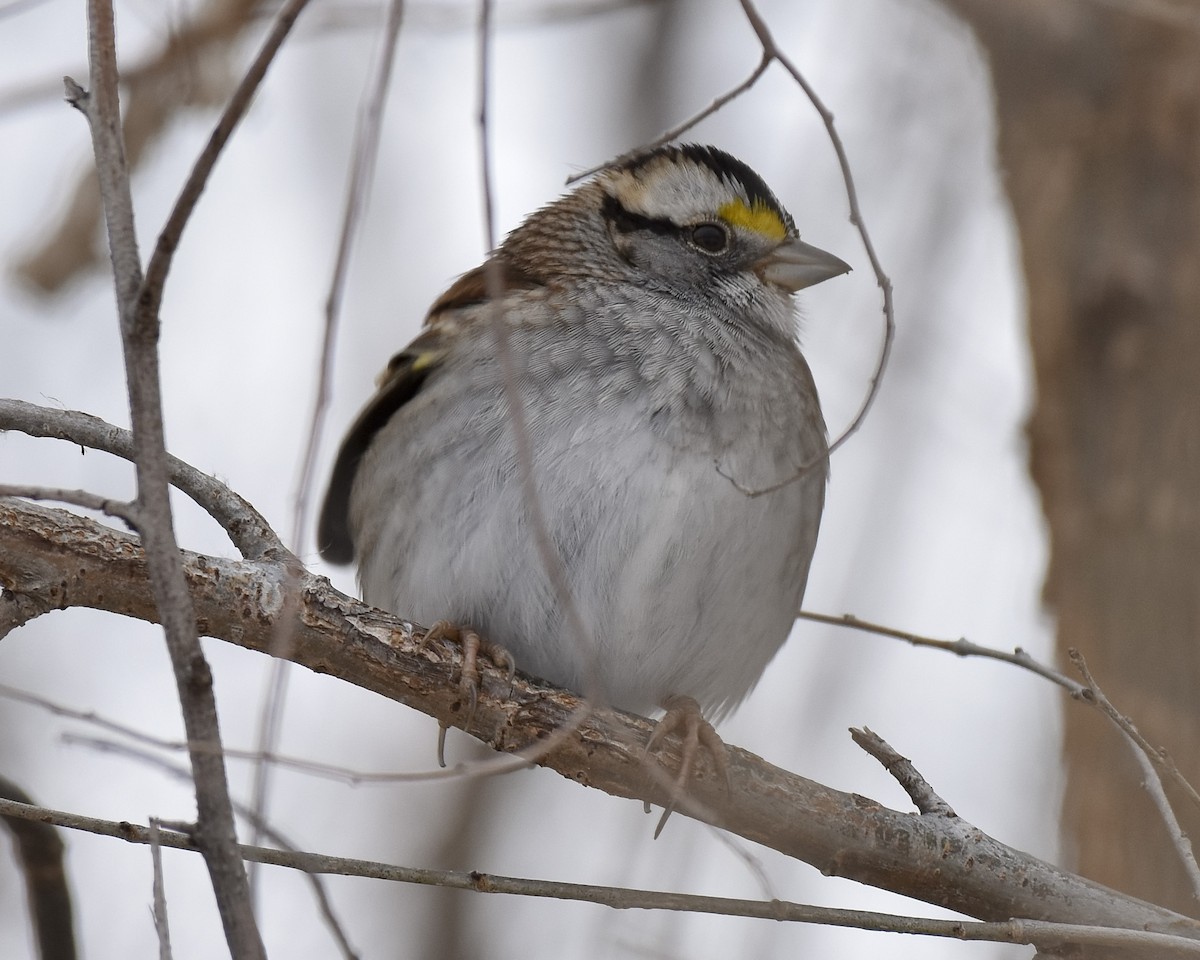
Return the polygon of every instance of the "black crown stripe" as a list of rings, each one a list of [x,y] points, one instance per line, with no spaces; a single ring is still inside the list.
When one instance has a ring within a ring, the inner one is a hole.
[[[664,146],[633,158],[622,165],[621,169],[634,172],[659,158],[684,159],[709,169],[721,179],[742,186],[751,204],[760,203],[768,207],[778,214],[790,231],[794,233],[794,222],[762,178],[749,166],[729,153],[714,147],[694,144]]]

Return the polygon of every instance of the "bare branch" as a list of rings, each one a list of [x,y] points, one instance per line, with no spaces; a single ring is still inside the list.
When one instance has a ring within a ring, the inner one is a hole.
[[[730,797],[712,769],[702,769],[691,790],[708,822],[812,864],[823,872],[851,878],[988,920],[1022,916],[1035,920],[1129,927],[1200,937],[1200,922],[1116,893],[1001,844],[964,820],[903,814],[777,769],[751,754],[729,748],[733,788]],[[466,704],[457,684],[457,651],[423,649],[411,624],[338,593],[322,578],[303,576],[298,584],[281,562],[237,562],[184,552],[185,566],[202,631],[251,649],[268,651],[280,616],[295,616],[293,661],[405,703],[453,726],[464,726]],[[88,606],[152,621],[157,615],[144,556],[134,538],[80,516],[11,500],[0,502],[0,583],[7,592],[34,594],[55,607]],[[538,763],[573,780],[617,795],[664,804],[670,792],[646,771],[641,752],[654,724],[621,711],[596,709],[568,736],[539,756]],[[485,670],[471,733],[506,754],[540,746],[566,722],[575,721],[582,705],[579,697],[519,675],[511,685],[503,672]],[[667,743],[667,764],[679,764],[677,748]]]
[[[136,507],[156,609],[163,627],[189,741],[206,741],[219,746],[220,734],[211,674],[200,645],[193,608],[174,534],[169,497],[169,470],[165,448],[157,345],[159,333],[158,303],[146,304],[140,296],[143,283],[120,120],[114,20],[111,0],[88,0],[89,92],[86,96],[76,86],[68,92],[89,120],[112,261],[133,428],[138,485]],[[230,951],[235,960],[260,960],[265,954],[249,901],[245,868],[237,853],[234,823],[223,759],[217,754],[197,750],[190,753],[197,804],[196,840],[205,858]]]
[[[307,527],[307,511],[316,459],[332,389],[332,380],[339,316],[352,247],[362,209],[366,202],[377,161],[384,109],[394,67],[395,53],[405,5],[403,0],[390,0],[385,31],[369,87],[365,92],[356,130],[352,163],[334,268],[325,304],[325,320],[318,372],[317,389],[293,507],[292,546],[300,551],[303,534]]]
[[[262,47],[239,84],[217,123],[204,149],[196,161],[159,236],[138,295],[138,313],[144,317],[157,317],[167,274],[184,229],[195,207],[220,154],[248,108],[268,68],[308,0],[287,0],[276,16],[271,29]]]
[[[908,758],[901,755],[888,743],[868,728],[851,728],[850,732],[854,742],[875,759],[896,779],[922,814],[953,818],[957,816],[949,804],[937,794]]]
[[[220,751],[226,760],[245,760],[279,766],[306,775],[339,781],[353,786],[421,782],[440,780],[488,777],[508,774],[531,767],[540,756],[573,734],[589,714],[590,705],[549,736],[524,749],[509,754],[423,771],[385,772],[363,771],[286,755],[268,754],[223,746]],[[93,711],[78,710],[26,691],[0,683],[0,697],[32,705],[58,716],[72,718],[153,748],[177,752],[212,749],[208,743],[195,744],[156,737],[98,714]],[[112,743],[67,732],[62,735],[63,742],[70,744],[80,743],[94,746],[98,743]],[[758,876],[760,871],[751,864],[750,869]]]
[[[152,915],[159,946],[159,960],[172,960],[164,881],[161,860],[160,821],[152,816],[149,820],[149,842],[151,853],[153,874],[152,889]]]
[[[630,8],[655,6],[663,0],[572,0],[557,2],[522,3],[505,3],[494,17],[496,28],[517,28],[564,24],[624,11]],[[475,28],[478,24],[478,4],[469,0],[461,3],[431,2],[406,4],[413,27],[428,31],[455,31]],[[308,25],[320,31],[331,29],[375,29],[379,20],[379,4],[364,2],[321,3],[313,12],[313,22]]]
[[[1129,718],[1118,711],[1097,684],[1083,656],[1077,649],[1071,648],[1067,653],[1089,688],[1084,699],[1092,701],[1124,734],[1142,771],[1144,787],[1149,794],[1166,826],[1192,886],[1193,897],[1200,901],[1200,872],[1189,837],[1183,830],[1166,794],[1155,767],[1155,751],[1143,737]]]
[[[150,752],[107,740],[95,738],[77,738],[79,742],[101,752],[114,753],[151,766],[165,772],[176,779],[189,782],[192,776],[187,769],[167,761]],[[319,910],[345,960],[358,960],[358,956],[349,942],[342,925],[335,913],[320,875],[308,873],[308,880]],[[277,846],[289,852],[298,852],[298,847],[260,815],[251,806],[234,801],[234,807],[238,815],[252,823],[256,830]],[[160,821],[151,818],[151,828]]]
[[[307,775],[338,781],[354,786],[363,785],[405,783],[500,775],[527,768],[533,764],[538,751],[493,757],[485,761],[478,761],[424,771],[390,772],[370,772],[286,755],[270,754],[222,746],[221,753],[228,760],[242,760],[267,763]],[[115,721],[89,710],[78,710],[26,691],[0,683],[0,697],[36,706],[57,716],[75,719],[144,745],[165,751],[184,752],[192,749],[211,750],[211,745],[164,739]],[[61,737],[65,743],[94,743],[93,739],[66,732]]]
[[[122,119],[129,168],[135,169],[186,108],[205,108],[223,103],[232,85],[228,67],[229,54],[238,49],[236,41],[250,27],[256,24],[262,0],[208,0],[150,56],[131,66],[120,78],[127,109]],[[19,262],[16,275],[43,293],[58,291],[74,276],[98,263],[101,255],[96,240],[101,211],[94,173],[87,169],[70,190],[66,209],[45,240]],[[0,114],[56,97],[62,86],[57,79],[54,84],[41,81],[25,82],[0,91]]]
[[[125,520],[131,528],[136,528],[136,511],[133,504],[123,501],[112,500],[80,489],[72,490],[34,486],[24,486],[0,484],[0,497],[14,497],[42,501],[55,501],[97,511],[113,517]]]
[[[1077,698],[1098,708],[1124,732],[1141,753],[1166,772],[1171,780],[1196,806],[1200,808],[1200,793],[1182,774],[1164,749],[1153,747],[1128,717],[1116,709],[1095,682],[1082,656],[1073,648],[1067,652],[1089,686],[1082,689]]]
[[[359,117],[340,238],[325,308],[325,323],[318,372],[316,395],[293,504],[291,543],[296,550],[302,552],[308,517],[314,471],[332,391],[332,382],[338,322],[353,240],[373,177],[378,154],[384,107],[391,80],[404,7],[404,0],[390,0],[384,37]],[[273,662],[259,716],[258,748],[263,755],[273,753],[278,745],[286,702],[289,664],[281,655]],[[255,771],[253,806],[256,815],[262,818],[268,807],[272,767],[261,762]],[[281,635],[277,641],[281,648],[291,642],[289,636]],[[258,829],[255,825],[251,842],[258,843]],[[250,879],[253,888],[256,874],[251,866]]]
[[[740,84],[715,98],[709,105],[686,120],[666,131],[653,141],[647,144],[643,144],[605,163],[574,174],[568,177],[564,183],[570,185],[611,167],[618,166],[645,151],[654,149],[682,136],[705,119],[714,114],[753,87],[773,61],[773,55],[765,51],[759,63],[748,77]]]
[[[1152,746],[1129,719],[1118,711],[1103,695],[1096,696],[1098,688],[1086,686],[1034,658],[1019,646],[1012,652],[980,645],[963,638],[954,641],[932,638],[863,620],[851,614],[838,616],[800,611],[796,618],[825,624],[844,627],[902,640],[914,646],[943,650],[964,657],[978,657],[1006,662],[1023,668],[1060,686],[1075,700],[1100,709],[1130,740],[1132,745],[1159,768],[1196,806],[1200,807],[1200,794],[1180,771],[1165,749]]]
[[[825,455],[801,466],[788,481],[748,493],[753,496],[767,494],[797,479],[838,450],[861,427],[873,405],[887,367],[895,334],[895,322],[892,283],[879,260],[862,214],[855,184],[846,150],[836,129],[833,115],[804,76],[777,45],[752,0],[738,0],[763,49],[764,56],[776,60],[792,77],[821,117],[841,171],[850,211],[850,221],[858,231],[883,298],[884,335],[879,354],[866,394],[855,416],[830,445]]]
[[[747,488],[717,467],[717,471],[745,496],[757,497],[772,493],[795,482],[827,459],[860,429],[873,405],[889,361],[895,333],[895,324],[892,282],[881,266],[862,214],[855,183],[846,150],[834,123],[834,117],[808,81],[776,43],[766,24],[751,0],[739,0],[744,13],[762,48],[761,62],[746,80],[715,99],[709,106],[688,120],[665,133],[651,144],[644,144],[608,163],[569,177],[568,184],[626,160],[644,151],[674,139],[751,88],[773,62],[778,62],[792,77],[821,117],[838,162],[850,210],[850,221],[858,231],[882,295],[884,330],[882,343],[866,394],[854,417],[829,446],[826,452],[801,465],[787,478],[764,488]]]
[[[803,611],[799,611],[796,618],[829,625],[839,626],[905,641],[913,646],[937,649],[952,653],[961,657],[978,657],[997,660],[1018,666],[1051,681],[1065,690],[1075,699],[1085,699],[1086,688],[1060,672],[1038,661],[1019,646],[1012,652],[980,645],[963,638],[951,641],[924,636],[864,620],[852,614],[844,614],[839,616]]]
[[[218,522],[244,557],[249,560],[268,558],[285,559],[291,556],[268,523],[251,504],[219,481],[168,453],[167,466],[170,483],[187,495]],[[49,408],[13,399],[0,399],[0,430],[16,430],[34,437],[48,437],[63,440],[133,461],[136,456],[134,437],[130,432],[91,415],[75,411]]]
[[[495,345],[496,357],[503,381],[503,400],[506,406],[514,444],[522,495],[522,504],[529,517],[530,529],[542,567],[564,612],[569,631],[567,642],[574,643],[581,652],[585,670],[586,688],[583,692],[590,704],[603,705],[607,699],[606,691],[597,687],[598,672],[593,668],[594,642],[574,599],[562,558],[550,535],[534,469],[534,453],[523,399],[520,392],[503,302],[503,276],[500,264],[492,255],[496,236],[489,117],[491,65],[491,29],[494,0],[481,0],[478,27],[478,83],[477,98],[483,223],[489,258],[485,264],[485,282],[488,299],[491,304],[489,324]]]
[[[363,877],[491,894],[502,894],[593,903],[615,909],[670,910],[847,927],[871,931],[923,935],[963,940],[1021,943],[1049,950],[1071,944],[1157,951],[1170,955],[1200,956],[1200,942],[1183,936],[1094,924],[1074,924],[1020,919],[980,923],[957,920],[938,920],[816,906],[777,900],[757,901],[540,880],[470,872],[411,868],[376,862],[242,845],[239,850],[245,859],[309,872]],[[142,844],[150,843],[149,829],[129,822],[113,822],[0,799],[0,815],[31,819]],[[179,850],[196,849],[187,833],[162,830],[158,842]]]

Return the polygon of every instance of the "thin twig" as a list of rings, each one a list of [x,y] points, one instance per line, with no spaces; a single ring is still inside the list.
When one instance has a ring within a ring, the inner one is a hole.
[[[519,390],[503,301],[503,278],[499,263],[493,256],[496,238],[489,117],[492,0],[480,0],[478,28],[478,62],[477,117],[479,136],[482,211],[488,259],[485,263],[485,281],[487,296],[492,305],[490,320],[516,454],[523,501],[541,564],[566,615],[570,638],[582,653],[587,670],[583,704],[567,725],[574,730],[580,726],[596,707],[605,705],[607,693],[598,687],[596,671],[592,663],[593,647],[591,636],[574,599],[562,560],[551,539],[534,472],[532,444],[525,415],[524,402]],[[560,742],[557,730],[551,738]]]
[[[607,692],[600,687],[592,637],[575,601],[562,560],[550,536],[534,470],[534,453],[510,342],[506,311],[503,304],[503,276],[501,266],[493,255],[496,235],[489,126],[490,66],[492,0],[480,0],[477,95],[483,216],[488,258],[485,264],[485,282],[488,299],[492,306],[490,320],[515,449],[524,506],[542,567],[566,616],[570,639],[581,653],[585,668],[585,699],[598,707],[607,704]]]
[[[1116,709],[1095,683],[1082,657],[1073,649],[1069,652],[1088,685],[1077,698],[1089,703],[1098,708],[1118,726],[1146,756],[1150,758],[1189,799],[1194,805],[1200,808],[1200,794],[1181,772],[1164,749],[1152,746],[1128,717]]]
[[[134,171],[152,155],[153,148],[191,109],[198,112],[223,105],[232,84],[227,63],[241,51],[240,37],[255,30],[258,12],[278,5],[257,0],[199,0],[186,5],[188,12],[175,23],[173,16],[167,37],[144,57],[130,58],[121,76],[121,87],[126,109],[122,119],[129,166]],[[85,172],[72,184],[55,191],[66,200],[62,211],[46,235],[14,265],[16,276],[42,294],[51,294],[62,289],[72,279],[101,261],[102,248],[97,242],[102,211],[94,177]],[[24,79],[21,83],[0,91],[0,115],[48,100],[53,93],[44,81]],[[61,90],[61,80],[56,76],[57,90]],[[183,9],[179,4],[165,9]]]
[[[997,660],[1015,665],[1034,673],[1060,686],[1076,699],[1085,699],[1085,686],[1037,660],[1020,647],[1011,652],[980,645],[963,638],[952,641],[930,637],[867,621],[849,613],[838,616],[804,611],[799,611],[796,618],[829,625],[843,627],[905,641],[913,646],[937,649],[952,653],[961,657],[977,657]]]
[[[849,728],[852,738],[856,744],[881,764],[887,772],[893,776],[915,804],[921,814],[948,817],[957,817],[952,808],[931,786],[920,773],[912,762],[897,751],[886,741],[868,728]]]
[[[590,706],[581,711],[567,723],[556,727],[551,735],[526,749],[444,768],[399,772],[371,772],[279,754],[263,754],[257,751],[221,746],[219,753],[227,759],[267,763],[303,774],[345,783],[352,786],[384,785],[468,778],[499,776],[530,768],[542,755],[558,747],[587,721],[591,711]],[[112,720],[93,711],[78,710],[11,686],[0,684],[0,697],[33,705],[56,715],[75,719],[150,747],[174,752],[197,751],[217,752],[210,744],[171,740],[155,736]],[[61,737],[64,743],[92,742],[88,739],[66,731]]]
[[[244,558],[251,560],[268,558],[287,559],[291,556],[263,516],[247,501],[218,480],[168,453],[167,464],[169,480],[221,525]],[[0,399],[0,430],[16,430],[30,436],[54,438],[101,451],[132,461],[136,460],[136,445],[132,433],[89,414],[76,411],[51,408],[13,399]]]
[[[778,46],[752,0],[738,0],[764,51],[764,55],[779,62],[802,90],[823,121],[830,142],[835,152],[850,210],[850,222],[858,231],[882,295],[882,308],[884,323],[884,337],[867,392],[855,416],[829,446],[827,452],[800,466],[789,479],[766,488],[743,492],[751,496],[759,496],[770,493],[798,479],[831,456],[861,427],[874,403],[889,361],[895,333],[895,322],[892,283],[881,265],[861,211],[855,183],[846,151],[835,125],[833,115],[804,76]]]
[[[953,641],[932,638],[865,621],[847,613],[840,617],[801,611],[797,618],[837,626],[841,626],[902,640],[914,646],[944,650],[960,656],[972,656],[997,660],[1018,666],[1051,681],[1069,693],[1073,699],[1093,706],[1109,718],[1121,732],[1143,771],[1143,783],[1162,817],[1191,882],[1194,896],[1200,901],[1200,872],[1190,840],[1181,827],[1162,786],[1157,767],[1196,804],[1200,807],[1200,795],[1163,750],[1152,746],[1128,717],[1116,709],[1099,688],[1078,651],[1071,649],[1069,655],[1085,680],[1085,685],[1038,661],[1021,648],[1009,652],[976,644],[963,638]]]
[[[351,786],[393,785],[399,783],[413,783],[437,780],[466,779],[504,774],[518,770],[529,769],[533,761],[517,754],[490,758],[468,764],[460,762],[452,767],[406,772],[369,772],[278,754],[262,754],[256,751],[225,747],[222,752],[226,760],[238,760],[269,764],[302,774],[335,781]],[[187,749],[187,743],[161,741],[136,731],[121,732],[125,735],[158,748],[177,752]],[[69,745],[95,745],[98,741],[94,738],[67,732],[62,735],[62,742]]]
[[[531,746],[513,753],[424,771],[388,772],[367,772],[300,758],[221,746],[220,753],[227,760],[244,760],[275,765],[303,774],[339,781],[352,786],[377,785],[498,776],[530,768],[545,753],[556,749],[577,731],[590,717],[593,708],[586,704],[565,723],[556,727],[550,735]],[[82,711],[4,684],[0,684],[0,697],[36,706],[58,716],[69,717],[154,748],[176,752],[213,749],[208,743],[194,744],[157,737],[107,718],[93,711]],[[61,736],[66,744],[82,743],[93,745],[99,741],[67,732]]]
[[[1069,648],[1068,655],[1089,688],[1085,699],[1093,700],[1098,708],[1122,731],[1142,771],[1143,777],[1142,785],[1150,796],[1165,824],[1192,886],[1193,898],[1200,901],[1200,873],[1190,839],[1181,826],[1166,793],[1154,763],[1155,751],[1140,733],[1130,719],[1115,708],[1096,682],[1082,654],[1076,648]]]
[[[159,947],[159,960],[172,960],[172,954],[161,855],[161,820],[151,817],[149,821],[149,836],[153,875],[152,890],[152,915]]]
[[[567,0],[566,2],[526,3],[506,3],[493,16],[495,29],[514,29],[560,25],[619,12],[638,7],[653,7],[664,0]],[[405,15],[414,29],[431,32],[456,31],[478,28],[478,2],[449,3],[442,2],[408,3],[409,13]],[[313,20],[308,23],[309,28],[323,36],[327,30],[375,29],[379,20],[379,5],[371,3],[340,2],[319,4],[313,11]]]
[[[399,33],[403,20],[404,0],[389,0],[384,35],[360,110],[353,149],[353,155],[335,263],[325,304],[323,334],[318,371],[318,384],[293,504],[292,545],[299,551],[305,529],[316,460],[331,395],[337,333],[344,290],[358,224],[370,190],[378,157],[383,115],[393,72]]]
[[[765,50],[758,64],[746,80],[717,97],[707,106],[684,121],[666,131],[657,138],[604,163],[573,174],[566,179],[566,184],[570,185],[609,168],[618,166],[644,152],[654,149],[682,136],[694,127],[745,93],[753,87],[769,67],[774,57]]]
[[[161,770],[179,780],[187,782],[192,778],[186,768],[171,763],[149,752],[104,739],[79,737],[78,742],[100,752],[113,753]],[[323,881],[319,875],[308,873],[307,877],[319,910],[345,960],[358,960],[358,955],[350,944],[342,926],[334,911]],[[234,808],[238,815],[250,822],[260,834],[282,849],[297,853],[298,847],[254,811],[252,807],[234,801]],[[168,825],[164,822],[152,819],[150,824]]]
[[[762,57],[757,67],[746,80],[715,99],[709,106],[649,144],[644,144],[614,160],[572,176],[566,182],[571,183],[681,136],[695,125],[750,89],[773,62],[778,62],[801,89],[823,121],[842,176],[850,213],[850,221],[859,234],[882,295],[882,311],[884,323],[883,342],[865,396],[856,414],[825,451],[802,464],[785,479],[764,488],[748,488],[717,466],[717,470],[740,492],[749,497],[758,497],[775,492],[795,482],[823,463],[860,429],[873,406],[889,361],[895,334],[895,321],[892,282],[882,267],[865,223],[847,153],[834,122],[834,117],[808,81],[777,44],[765,22],[751,0],[738,0],[762,50]]]
[[[276,16],[266,40],[232,96],[192,169],[159,236],[138,292],[139,309],[143,314],[157,316],[168,271],[186,225],[221,153],[236,127],[248,109],[267,70],[308,0],[287,0]]]
[[[114,500],[80,489],[73,490],[35,486],[0,484],[0,497],[15,497],[39,501],[55,501],[97,511],[116,518],[123,519],[132,529],[136,529],[137,517],[135,505],[125,501]]]
[[[325,320],[319,365],[317,389],[293,503],[291,542],[294,550],[302,553],[316,462],[332,394],[332,381],[338,324],[352,245],[373,178],[378,155],[384,107],[390,86],[400,28],[403,18],[404,0],[390,0],[384,36],[359,116],[341,232],[325,309]],[[259,717],[257,744],[261,755],[272,754],[278,746],[285,710],[290,664],[285,657],[273,651],[273,660]],[[272,767],[261,762],[255,771],[253,809],[260,818],[268,809]],[[280,654],[292,641],[291,636],[279,635]],[[250,867],[250,883],[254,890],[255,868]],[[259,838],[256,826],[251,842],[257,843]]]
[[[761,858],[753,853],[749,847],[732,834],[709,825],[708,830],[712,838],[727,848],[746,868],[761,892],[763,900],[779,900],[774,886]]]
[[[242,845],[239,850],[245,859],[309,872],[372,878],[485,893],[556,899],[597,904],[614,909],[666,910],[828,925],[873,931],[921,935],[972,941],[1023,943],[1047,949],[1073,944],[1148,950],[1168,950],[1184,956],[1200,956],[1200,941],[1176,935],[1127,928],[1016,919],[998,922],[930,919],[808,905],[779,900],[756,901],[530,879],[471,872],[409,868],[384,863]],[[113,822],[0,799],[0,815],[31,819],[143,844],[150,842],[148,828],[125,821]],[[183,850],[196,849],[189,835],[163,830],[160,835],[161,845]]]
[[[220,15],[216,22],[201,15],[187,23],[173,38],[175,43],[126,71],[122,79],[134,95],[153,84],[180,86],[176,78],[181,60],[190,63],[205,57],[210,58],[235,45],[246,24],[270,17],[273,11],[268,5],[253,3],[248,18],[226,1],[209,4]],[[568,0],[562,3],[530,4],[523,9],[506,4],[494,19],[497,30],[562,25],[640,7],[653,7],[664,0]],[[326,2],[315,5],[294,33],[292,43],[326,40],[336,31],[377,31],[381,20],[379,3]],[[477,2],[465,2],[453,7],[439,0],[425,3],[405,2],[405,29],[427,32],[457,31],[477,28]],[[9,87],[0,87],[0,118],[20,110],[40,106],[62,95],[61,75],[48,75],[36,78],[25,78]],[[48,0],[13,0],[13,5],[42,3]],[[195,97],[171,105],[195,105]],[[0,20],[9,9],[0,5]],[[152,131],[156,136],[162,125],[157,123]]]
[[[512,353],[506,313],[503,304],[503,277],[500,263],[494,256],[496,230],[495,226],[489,122],[490,64],[492,0],[480,0],[478,64],[478,123],[480,144],[481,188],[485,237],[489,257],[485,264],[485,282],[488,299],[492,306],[490,319],[510,426],[512,430],[524,506],[542,567],[565,613],[570,638],[580,650],[584,664],[584,702],[565,725],[565,729],[576,730],[595,708],[607,705],[607,691],[600,685],[600,675],[595,662],[595,643],[575,601],[562,559],[550,536],[534,470],[534,453]],[[648,774],[670,794],[675,782],[659,765],[647,760],[645,766]],[[678,797],[680,807],[692,816],[712,812],[692,797]],[[551,739],[560,743],[560,731],[556,731],[536,752],[542,756],[549,752]]]
[[[1061,687],[1075,700],[1088,704],[1104,712],[1199,809],[1200,794],[1186,778],[1165,750],[1152,746],[1129,720],[1109,703],[1107,710],[1101,701],[1092,695],[1091,689],[1057,670],[1039,661],[1022,648],[1009,651],[983,646],[963,638],[952,641],[925,636],[867,621],[848,613],[838,616],[800,611],[796,618],[819,623],[848,628],[905,641],[911,645],[947,651],[961,657],[979,657],[1009,663],[1031,672]]]

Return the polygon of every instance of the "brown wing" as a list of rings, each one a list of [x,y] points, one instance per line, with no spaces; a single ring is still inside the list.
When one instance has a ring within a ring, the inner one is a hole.
[[[406,402],[414,396],[428,375],[440,363],[440,351],[422,350],[421,345],[426,336],[421,336],[403,352],[391,359],[381,386],[352,424],[339,449],[318,522],[317,545],[323,559],[334,564],[348,564],[354,559],[355,547],[349,525],[349,498],[359,463],[376,434]]]
[[[354,559],[355,547],[349,524],[349,498],[361,459],[377,433],[403,405],[415,396],[428,375],[440,365],[448,340],[458,334],[452,319],[455,310],[488,300],[487,269],[485,265],[464,274],[435,302],[426,319],[426,330],[403,351],[392,358],[381,380],[380,387],[351,426],[339,450],[318,522],[317,545],[323,559],[334,564],[348,564]],[[503,262],[503,290],[530,289],[539,285],[539,281]]]

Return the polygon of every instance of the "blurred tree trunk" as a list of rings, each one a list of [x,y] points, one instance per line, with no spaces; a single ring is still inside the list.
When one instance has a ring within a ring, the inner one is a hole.
[[[991,65],[997,110],[999,158],[1019,233],[1036,378],[1036,398],[1030,424],[1031,468],[1050,529],[1051,557],[1044,594],[1057,615],[1060,658],[1073,646],[1085,655],[1099,685],[1155,745],[1165,745],[1191,783],[1200,783],[1200,286],[1200,9],[1191,4],[1105,4],[1080,0],[945,0],[973,27]],[[1063,814],[1064,847],[1084,875],[1194,916],[1198,909],[1161,821],[1142,789],[1127,748],[1096,712],[1076,708],[1066,710],[1067,789]],[[1179,802],[1185,829],[1200,838],[1200,813]]]

